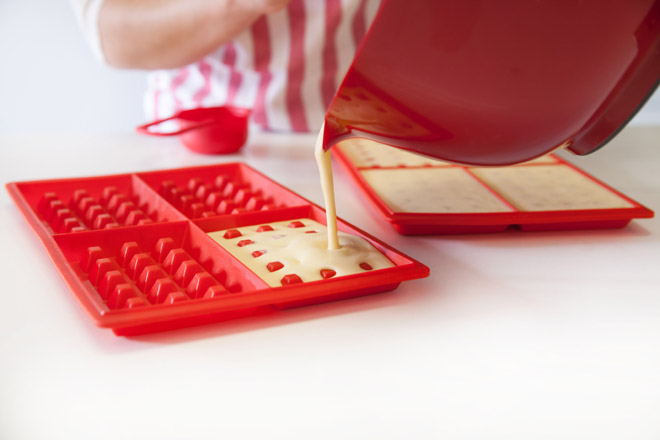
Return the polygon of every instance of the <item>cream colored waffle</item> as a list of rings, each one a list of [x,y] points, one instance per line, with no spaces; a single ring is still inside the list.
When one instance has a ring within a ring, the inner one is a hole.
[[[626,208],[635,206],[567,165],[535,165],[526,167],[474,168],[470,170],[504,198],[521,211],[547,211],[572,210]]]
[[[413,167],[431,167],[447,166],[452,165],[447,162],[425,156],[416,154],[402,149],[393,147],[370,140],[356,138],[341,142],[337,146],[342,152],[352,163],[355,167],[360,168]],[[550,155],[547,155],[525,162],[525,164],[543,164],[558,163],[557,159]]]
[[[368,184],[389,207],[393,212],[424,213],[472,213],[509,212],[513,210],[461,167],[443,167],[439,168],[390,169],[370,169],[360,170],[361,174]]]
[[[349,159],[357,168],[374,167],[410,167],[433,166],[448,166],[448,163],[416,154],[400,149],[369,140],[363,139],[351,139],[342,142],[337,146]]]
[[[243,227],[213,232],[207,234],[270,286],[273,287],[300,282],[308,282],[365,272],[394,266],[392,262],[363,238],[341,232],[338,233],[341,248],[333,251],[327,250],[327,231],[325,226],[311,219],[305,218]]]

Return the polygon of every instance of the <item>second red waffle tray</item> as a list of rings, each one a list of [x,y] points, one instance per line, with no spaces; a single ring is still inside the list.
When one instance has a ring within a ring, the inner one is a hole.
[[[46,247],[51,258],[81,304],[99,326],[111,328],[118,335],[139,334],[213,322],[270,310],[317,303],[395,289],[403,281],[424,277],[430,272],[427,267],[346,222],[339,220],[339,230],[364,238],[393,263],[393,267],[316,281],[269,286],[209,236],[214,231],[299,219],[309,219],[325,225],[325,211],[241,162],[218,165],[108,176],[9,183],[7,188],[15,202]]]
[[[571,164],[554,155],[550,155],[519,165],[504,167],[473,167],[456,165],[418,155],[371,141],[356,139],[340,143],[331,150],[349,172],[354,182],[380,214],[401,234],[410,235],[487,233],[500,232],[512,227],[527,231],[609,228],[622,228],[635,218],[648,218],[654,215],[652,211]]]

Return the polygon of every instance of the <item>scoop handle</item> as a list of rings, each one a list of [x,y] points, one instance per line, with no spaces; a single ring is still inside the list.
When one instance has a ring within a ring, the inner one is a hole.
[[[191,122],[185,126],[178,129],[179,130],[168,132],[158,132],[150,131],[149,128],[163,123],[167,121],[178,119],[179,118],[178,114],[170,117],[153,121],[139,126],[135,128],[138,133],[145,134],[155,136],[172,136],[181,134],[191,130],[213,124],[215,121],[212,119],[203,120],[201,121]]]

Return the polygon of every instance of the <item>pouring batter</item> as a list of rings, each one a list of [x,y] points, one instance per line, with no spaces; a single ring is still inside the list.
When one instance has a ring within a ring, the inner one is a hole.
[[[315,150],[315,157],[319,171],[321,186],[324,198],[326,213],[326,218],[328,237],[328,250],[336,250],[340,248],[337,232],[337,223],[333,179],[330,155],[330,151],[324,151],[323,146],[323,139],[325,124],[323,124],[316,141]]]

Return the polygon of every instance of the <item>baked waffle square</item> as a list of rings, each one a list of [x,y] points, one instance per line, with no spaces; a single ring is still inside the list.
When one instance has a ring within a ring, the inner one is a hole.
[[[564,165],[536,165],[527,167],[473,168],[471,171],[500,194],[504,198],[521,211],[549,211],[572,210],[627,208],[634,207],[631,203],[574,169]]]
[[[349,159],[356,167],[363,168],[412,167],[439,166],[449,166],[449,163],[436,159],[431,158],[369,140],[365,139],[351,139],[340,143],[337,146]]]
[[[512,209],[464,169],[459,167],[444,167],[442,168],[388,169],[375,169],[361,170],[361,174],[368,184],[387,205],[393,212],[423,213],[508,212]]]

